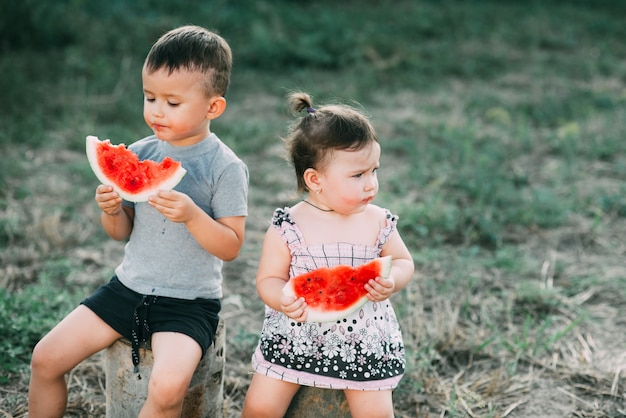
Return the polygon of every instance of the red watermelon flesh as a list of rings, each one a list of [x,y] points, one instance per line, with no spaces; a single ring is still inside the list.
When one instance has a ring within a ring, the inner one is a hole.
[[[146,201],[159,190],[170,190],[178,184],[186,172],[179,162],[175,161],[169,157],[160,162],[148,160],[139,160],[138,156],[130,150],[124,144],[112,145],[109,139],[101,141],[96,136],[86,136],[86,150],[89,163],[97,178],[104,184],[113,186],[114,190],[125,200],[136,202]]]
[[[385,256],[356,267],[341,265],[334,267],[323,267],[292,278],[287,283],[283,289],[283,293],[288,296],[303,297],[307,304],[307,322],[325,322],[339,320],[356,311],[368,301],[365,285],[369,280],[380,276],[387,279],[391,269],[392,261],[392,256]]]

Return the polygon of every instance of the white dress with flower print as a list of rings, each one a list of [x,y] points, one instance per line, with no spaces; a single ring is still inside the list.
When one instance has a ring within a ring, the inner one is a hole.
[[[263,327],[259,343],[252,357],[252,363],[256,372],[275,378],[302,385],[336,389],[367,390],[382,390],[395,388],[403,375],[405,367],[405,357],[401,331],[391,303],[388,299],[382,302],[368,302],[358,311],[341,320],[323,323],[313,322],[298,323],[280,312],[266,306]],[[341,243],[307,246],[300,231],[289,215],[289,207],[274,211],[272,223],[290,249],[291,255],[290,278],[324,266],[350,265],[356,267],[380,256],[382,246],[397,226],[397,217],[386,210],[386,225],[381,229],[376,244],[372,246]]]

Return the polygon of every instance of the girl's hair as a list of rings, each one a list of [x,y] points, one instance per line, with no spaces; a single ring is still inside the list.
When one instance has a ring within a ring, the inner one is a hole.
[[[309,168],[322,169],[335,150],[359,150],[370,143],[378,141],[375,131],[368,118],[354,108],[344,104],[330,104],[322,106],[317,109],[313,107],[311,98],[308,94],[301,92],[294,92],[288,95],[288,105],[292,113],[296,115],[305,110],[307,114],[298,119],[291,127],[285,139],[289,159],[295,170],[297,181],[297,191],[301,193],[309,191],[304,180],[304,172]]]
[[[182,69],[189,71],[200,72],[206,76],[205,85],[205,92],[207,96],[218,95],[224,96],[228,90],[232,65],[232,52],[227,42],[217,34],[199,26],[183,26],[165,33],[152,46],[145,60],[144,68],[149,74],[164,68],[170,73]]]

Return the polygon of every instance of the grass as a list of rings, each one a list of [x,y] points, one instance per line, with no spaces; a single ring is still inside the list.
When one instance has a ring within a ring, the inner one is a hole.
[[[30,362],[31,347],[68,312],[75,307],[82,297],[84,289],[64,290],[58,291],[59,285],[69,273],[72,266],[65,263],[53,262],[44,266],[45,273],[41,275],[39,283],[17,291],[10,292],[0,287],[0,314],[4,320],[0,326],[0,332],[3,336],[0,347],[3,354],[0,367],[4,371],[0,377],[0,384],[8,384],[15,373],[23,371],[24,365]]]
[[[608,359],[624,359],[623,301],[626,296],[623,234],[626,230],[626,156],[622,139],[626,128],[626,86],[624,6],[620,2],[579,0],[566,2],[418,1],[329,2],[308,3],[241,1],[190,2],[185,11],[166,3],[111,1],[103,3],[63,0],[49,4],[28,0],[0,13],[0,85],[5,101],[0,117],[0,149],[5,160],[0,167],[0,309],[4,322],[1,329],[2,377],[0,412],[23,417],[28,355],[35,341],[86,294],[108,278],[123,249],[106,238],[98,226],[96,208],[92,201],[95,182],[84,157],[84,136],[90,133],[125,144],[149,133],[141,117],[140,65],[152,41],[165,29],[191,22],[213,27],[229,40],[236,57],[227,113],[211,126],[248,164],[251,170],[250,215],[246,244],[240,258],[227,266],[225,312],[229,336],[226,389],[230,414],[235,417],[248,384],[248,359],[254,346],[262,309],[252,284],[263,231],[272,208],[290,203],[294,186],[278,140],[290,119],[283,102],[286,91],[304,88],[317,101],[355,101],[369,112],[383,144],[380,203],[400,215],[400,229],[414,256],[418,272],[406,291],[395,296],[394,303],[403,325],[409,369],[396,392],[396,416],[619,416],[624,414],[623,376]],[[89,362],[72,377],[72,412],[99,403],[98,364]]]

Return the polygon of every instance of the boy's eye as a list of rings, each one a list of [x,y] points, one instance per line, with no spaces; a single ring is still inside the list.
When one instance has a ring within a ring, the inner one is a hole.
[[[168,102],[168,105],[171,107],[175,107],[179,106],[180,103],[176,103]]]
[[[153,102],[156,100],[153,98],[145,97],[145,100],[148,102]]]

